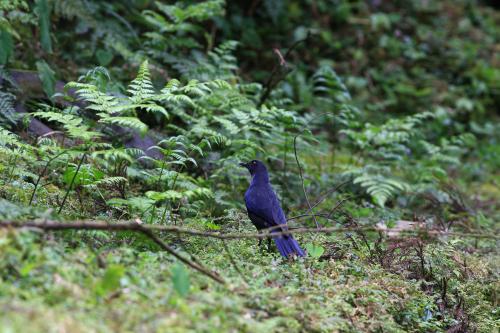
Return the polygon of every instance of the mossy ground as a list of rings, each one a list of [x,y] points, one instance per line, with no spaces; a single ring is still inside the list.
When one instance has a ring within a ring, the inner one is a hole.
[[[216,271],[228,282],[223,286],[200,274],[175,263],[169,255],[159,251],[144,238],[127,233],[110,236],[102,232],[67,232],[56,234],[41,234],[25,231],[2,230],[0,236],[1,269],[0,292],[0,326],[2,332],[149,332],[153,331],[176,332],[419,332],[441,331],[457,323],[455,311],[463,311],[468,327],[479,332],[494,332],[498,324],[497,292],[498,288],[498,255],[491,242],[481,241],[474,246],[459,240],[433,241],[424,246],[427,273],[419,272],[418,257],[412,254],[400,255],[390,267],[379,264],[357,237],[340,234],[316,237],[315,242],[324,246],[327,251],[322,259],[310,258],[284,262],[278,254],[258,247],[255,240],[234,240],[225,242],[237,268],[233,265],[220,240],[206,239],[179,240],[170,236],[165,237],[180,250],[189,252],[207,267]],[[250,226],[235,221],[228,223],[228,228],[238,228],[242,231],[251,231]],[[443,297],[441,277],[448,278],[448,294]],[[298,238],[302,244],[311,239],[309,235]],[[440,301],[449,303],[440,311]],[[431,277],[428,269],[435,264]]]

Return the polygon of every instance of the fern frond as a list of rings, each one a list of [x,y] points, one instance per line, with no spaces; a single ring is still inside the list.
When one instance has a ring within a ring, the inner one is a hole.
[[[68,134],[69,137],[86,141],[91,141],[89,140],[95,139],[101,136],[101,134],[97,132],[91,131],[89,127],[83,124],[82,125],[83,119],[79,117],[72,115],[59,113],[61,112],[47,111],[48,110],[56,110],[55,108],[47,107],[46,105],[46,111],[40,111],[32,113],[33,116],[50,121],[60,123]]]
[[[116,97],[108,95],[100,91],[95,85],[86,83],[74,82],[70,82],[65,86],[68,88],[76,89],[76,93],[80,100],[82,100],[88,103],[87,108],[93,110],[104,113],[111,113],[109,110],[118,105]]]
[[[340,103],[344,103],[351,100],[351,96],[347,88],[343,82],[331,66],[323,65],[316,72],[313,76],[313,90],[316,95],[332,99],[336,102]]]
[[[139,66],[139,71],[136,78],[131,82],[126,91],[131,95],[130,99],[132,103],[138,104],[150,99],[155,96],[155,92],[150,76],[148,65],[148,61],[146,60]]]
[[[3,146],[18,146],[22,143],[19,140],[18,136],[11,132],[1,127],[0,128],[0,145]]]
[[[143,154],[142,150],[138,149],[130,148],[111,148],[106,149],[93,151],[91,155],[94,158],[100,158],[106,161],[112,162],[123,161],[128,161],[129,163],[133,163],[133,159]]]
[[[353,183],[358,184],[366,190],[366,191],[372,198],[375,203],[384,208],[386,201],[397,193],[401,191],[405,191],[409,189],[409,185],[401,181],[393,179],[388,178],[381,175],[362,174],[361,176],[354,178]]]
[[[15,97],[14,95],[6,92],[0,91],[0,123],[3,123],[11,127],[16,125],[21,117],[16,111],[14,107]]]
[[[146,133],[148,129],[147,125],[145,124],[137,118],[135,117],[117,117],[107,116],[103,114],[100,114],[101,118],[99,122],[108,124],[113,125],[117,125],[125,127],[128,127],[136,130],[142,134]]]
[[[93,183],[93,185],[100,186],[111,187],[115,187],[121,185],[125,183],[128,183],[128,180],[126,178],[118,176],[114,177],[108,177],[98,180]]]
[[[222,125],[230,134],[237,134],[240,130],[238,125],[237,125],[233,122],[231,120],[216,116],[214,116],[213,119],[215,121]]]

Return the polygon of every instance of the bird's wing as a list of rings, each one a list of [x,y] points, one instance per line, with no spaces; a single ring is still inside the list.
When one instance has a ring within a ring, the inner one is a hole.
[[[246,207],[250,218],[259,230],[262,225],[262,228],[267,228],[282,224],[286,224],[286,219],[280,205],[276,195],[270,186],[255,188],[246,193],[245,198]]]
[[[249,218],[258,230],[265,229],[271,227],[264,217],[263,219],[261,216],[260,216],[252,212],[247,208]]]
[[[271,200],[272,210],[272,215],[275,225],[282,225],[284,226],[280,228],[284,231],[288,229],[287,226],[287,220],[279,201],[275,193],[273,191],[273,195]]]

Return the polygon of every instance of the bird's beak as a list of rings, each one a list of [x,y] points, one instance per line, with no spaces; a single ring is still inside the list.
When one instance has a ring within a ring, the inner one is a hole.
[[[248,163],[244,163],[242,162],[238,164],[242,167],[244,167],[248,169]]]

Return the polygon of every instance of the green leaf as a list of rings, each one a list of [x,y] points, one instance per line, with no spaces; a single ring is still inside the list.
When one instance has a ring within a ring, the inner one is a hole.
[[[12,53],[14,46],[13,40],[11,34],[5,30],[4,29],[0,29],[0,65],[5,65],[8,61],[8,60]]]
[[[52,97],[55,93],[55,84],[56,82],[55,73],[45,61],[41,60],[36,62],[37,69],[38,71],[38,75],[40,79],[42,82],[42,86],[44,91],[49,98],[53,98]]]
[[[169,200],[180,199],[184,196],[180,192],[173,190],[168,190],[163,192],[150,191],[146,192],[146,196],[151,199],[156,201]]]
[[[23,277],[27,277],[32,270],[37,267],[37,262],[28,262],[22,266],[19,270],[19,274]]]
[[[0,17],[0,30],[2,30],[6,31],[15,38],[19,40],[21,39],[20,35],[18,33],[11,25],[8,19],[4,17]],[[0,9],[2,9],[1,6],[1,0],[0,3]]]
[[[183,264],[177,263],[171,270],[172,277],[172,281],[175,291],[182,297],[186,297],[189,292],[190,284],[189,273]]]
[[[96,57],[99,63],[99,65],[104,66],[106,66],[110,64],[113,59],[113,53],[107,50],[100,49],[96,51]]]
[[[107,269],[102,278],[97,285],[95,290],[97,294],[102,296],[111,291],[115,290],[120,286],[120,282],[122,278],[125,274],[125,267],[118,265],[110,265]]]
[[[38,15],[40,31],[40,39],[42,47],[47,53],[52,53],[52,46],[50,36],[50,21],[51,7],[47,0],[37,0],[35,4],[34,12]]]
[[[305,245],[308,255],[314,258],[319,258],[323,254],[325,250],[321,245],[317,245],[313,243],[308,243]]]
[[[220,226],[210,221],[209,221],[205,223],[205,226],[210,230],[220,230],[221,228]]]
[[[73,177],[75,177],[74,184],[73,182],[73,187],[76,187],[80,185],[87,185],[93,183],[94,181],[102,179],[104,176],[103,172],[88,165],[82,165],[76,177],[75,174],[78,167],[71,165],[66,170],[63,175],[63,179],[68,187],[71,183]]]

